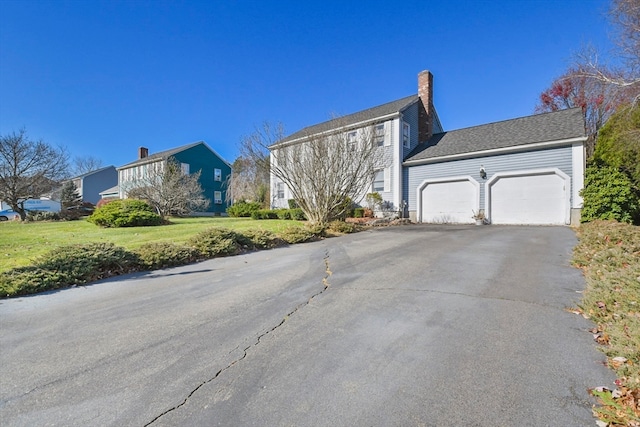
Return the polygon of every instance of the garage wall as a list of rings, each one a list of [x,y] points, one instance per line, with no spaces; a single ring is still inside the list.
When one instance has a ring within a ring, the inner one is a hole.
[[[563,147],[498,155],[414,166],[405,167],[403,173],[403,199],[408,201],[408,210],[414,219],[417,207],[416,189],[424,180],[457,176],[470,175],[480,183],[480,208],[485,209],[485,181],[479,177],[479,171],[482,165],[487,173],[488,180],[496,172],[550,168],[557,168],[571,177],[573,186],[572,155],[572,146]]]

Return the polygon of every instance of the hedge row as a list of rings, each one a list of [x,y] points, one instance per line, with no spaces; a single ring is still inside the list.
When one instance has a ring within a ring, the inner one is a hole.
[[[239,232],[224,228],[216,227],[205,230],[191,238],[185,245],[168,242],[148,243],[132,251],[116,246],[111,243],[94,243],[62,246],[51,251],[35,261],[33,266],[15,268],[0,274],[0,298],[19,296],[76,285],[84,284],[97,280],[128,273],[173,267],[211,258],[233,255],[253,250],[266,249],[314,240],[325,235],[325,228],[299,227],[292,226],[277,234],[264,230],[250,230]],[[333,223],[328,226],[329,230],[343,233],[356,231]]]
[[[290,209],[282,208],[283,209],[269,210],[262,209],[252,212],[251,217],[253,219],[260,220],[271,219],[294,220],[303,221],[308,220],[301,208],[294,208]]]

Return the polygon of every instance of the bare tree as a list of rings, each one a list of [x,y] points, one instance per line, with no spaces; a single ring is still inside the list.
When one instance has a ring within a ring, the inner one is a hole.
[[[172,160],[167,160],[146,165],[146,172],[140,177],[136,177],[123,184],[125,191],[129,197],[141,199],[147,201],[157,212],[163,218],[170,215],[186,215],[191,212],[206,209],[209,205],[209,200],[204,197],[202,188],[199,183],[200,171],[189,174],[183,174],[179,163]]]
[[[590,156],[593,152],[596,136],[598,131],[619,106],[632,100],[632,94],[621,87],[606,83],[601,80],[586,76],[582,70],[573,68],[555,80],[548,89],[541,93],[539,102],[536,108],[536,112],[541,113],[577,107],[582,109],[585,119],[586,132],[589,137],[587,144],[587,155]]]
[[[100,169],[103,165],[102,161],[96,157],[90,156],[78,156],[74,158],[74,173],[76,176],[85,174]]]
[[[266,162],[265,154],[270,151],[270,169],[272,176],[287,186],[310,223],[323,225],[342,214],[349,207],[345,205],[345,199],[359,200],[363,198],[373,181],[376,167],[380,164],[382,153],[374,142],[373,126],[357,129],[350,129],[345,126],[340,126],[339,118],[333,131],[307,135],[299,140],[283,142],[284,134],[282,125],[274,126],[267,124],[244,139],[241,145],[241,155],[252,159],[258,164]]]
[[[232,174],[228,180],[226,197],[228,202],[249,201],[262,203],[265,207],[269,203],[269,155],[267,152],[264,159],[261,159],[259,163],[248,157],[240,156],[235,160],[232,166]]]
[[[597,50],[590,46],[584,48],[576,55],[574,68],[579,72],[581,76],[596,80],[624,91],[637,104],[640,100],[640,0],[612,0],[610,11],[610,21],[613,26],[614,40],[618,47],[615,56],[624,63],[624,67],[613,67],[601,62]]]
[[[68,155],[65,149],[61,147],[54,147],[40,140],[29,140],[25,128],[19,131],[0,136],[0,199],[10,205],[12,209],[18,213],[23,221],[26,217],[26,212],[24,208],[24,201],[30,198],[37,198],[50,191],[57,186],[59,181],[67,176],[68,168]]]

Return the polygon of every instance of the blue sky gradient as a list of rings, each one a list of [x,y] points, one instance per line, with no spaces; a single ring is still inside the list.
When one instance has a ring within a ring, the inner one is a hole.
[[[417,73],[428,68],[434,75],[434,104],[445,130],[450,130],[532,114],[540,93],[567,68],[573,54],[589,42],[606,54],[613,48],[606,13],[610,4],[605,0],[349,1],[71,1],[0,0],[0,135],[25,127],[30,137],[67,147],[72,156],[95,156],[106,165],[120,166],[136,159],[138,146],[146,146],[153,153],[203,139],[230,163],[237,157],[239,140],[265,121],[282,122],[289,134],[337,114],[348,114],[417,93]]]

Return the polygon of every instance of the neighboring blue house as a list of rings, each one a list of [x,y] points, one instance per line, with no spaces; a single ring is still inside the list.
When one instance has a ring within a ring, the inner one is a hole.
[[[290,144],[303,143],[310,137],[331,132],[353,133],[374,126],[383,159],[376,172],[370,190],[379,192],[388,206],[417,222],[442,223],[474,223],[473,213],[483,213],[488,221],[495,224],[577,224],[579,220],[582,203],[580,192],[584,184],[585,153],[584,148],[586,137],[583,115],[581,109],[572,109],[520,118],[447,132],[443,130],[433,104],[433,76],[428,70],[418,74],[418,94],[305,128],[278,142]],[[276,206],[285,206],[292,192],[272,174],[271,190]]]
[[[169,159],[180,163],[183,174],[190,174],[200,172],[199,182],[205,196],[210,202],[208,209],[204,212],[194,212],[194,214],[225,215],[227,206],[226,199],[227,180],[231,173],[231,165],[203,141],[193,143],[150,155],[147,148],[141,146],[138,150],[138,160],[117,168],[118,174],[118,187],[117,191],[120,198],[127,198],[127,192],[136,187],[136,183],[143,182],[147,175],[148,171],[163,167]],[[115,189],[109,189],[108,194],[103,191],[103,195],[115,193]],[[101,190],[107,190],[106,186]]]
[[[100,192],[107,188],[117,185],[118,181],[118,174],[116,168],[113,166],[109,166],[93,171],[89,172],[71,179],[77,189],[77,191],[83,202],[89,202],[95,205],[101,198]]]

